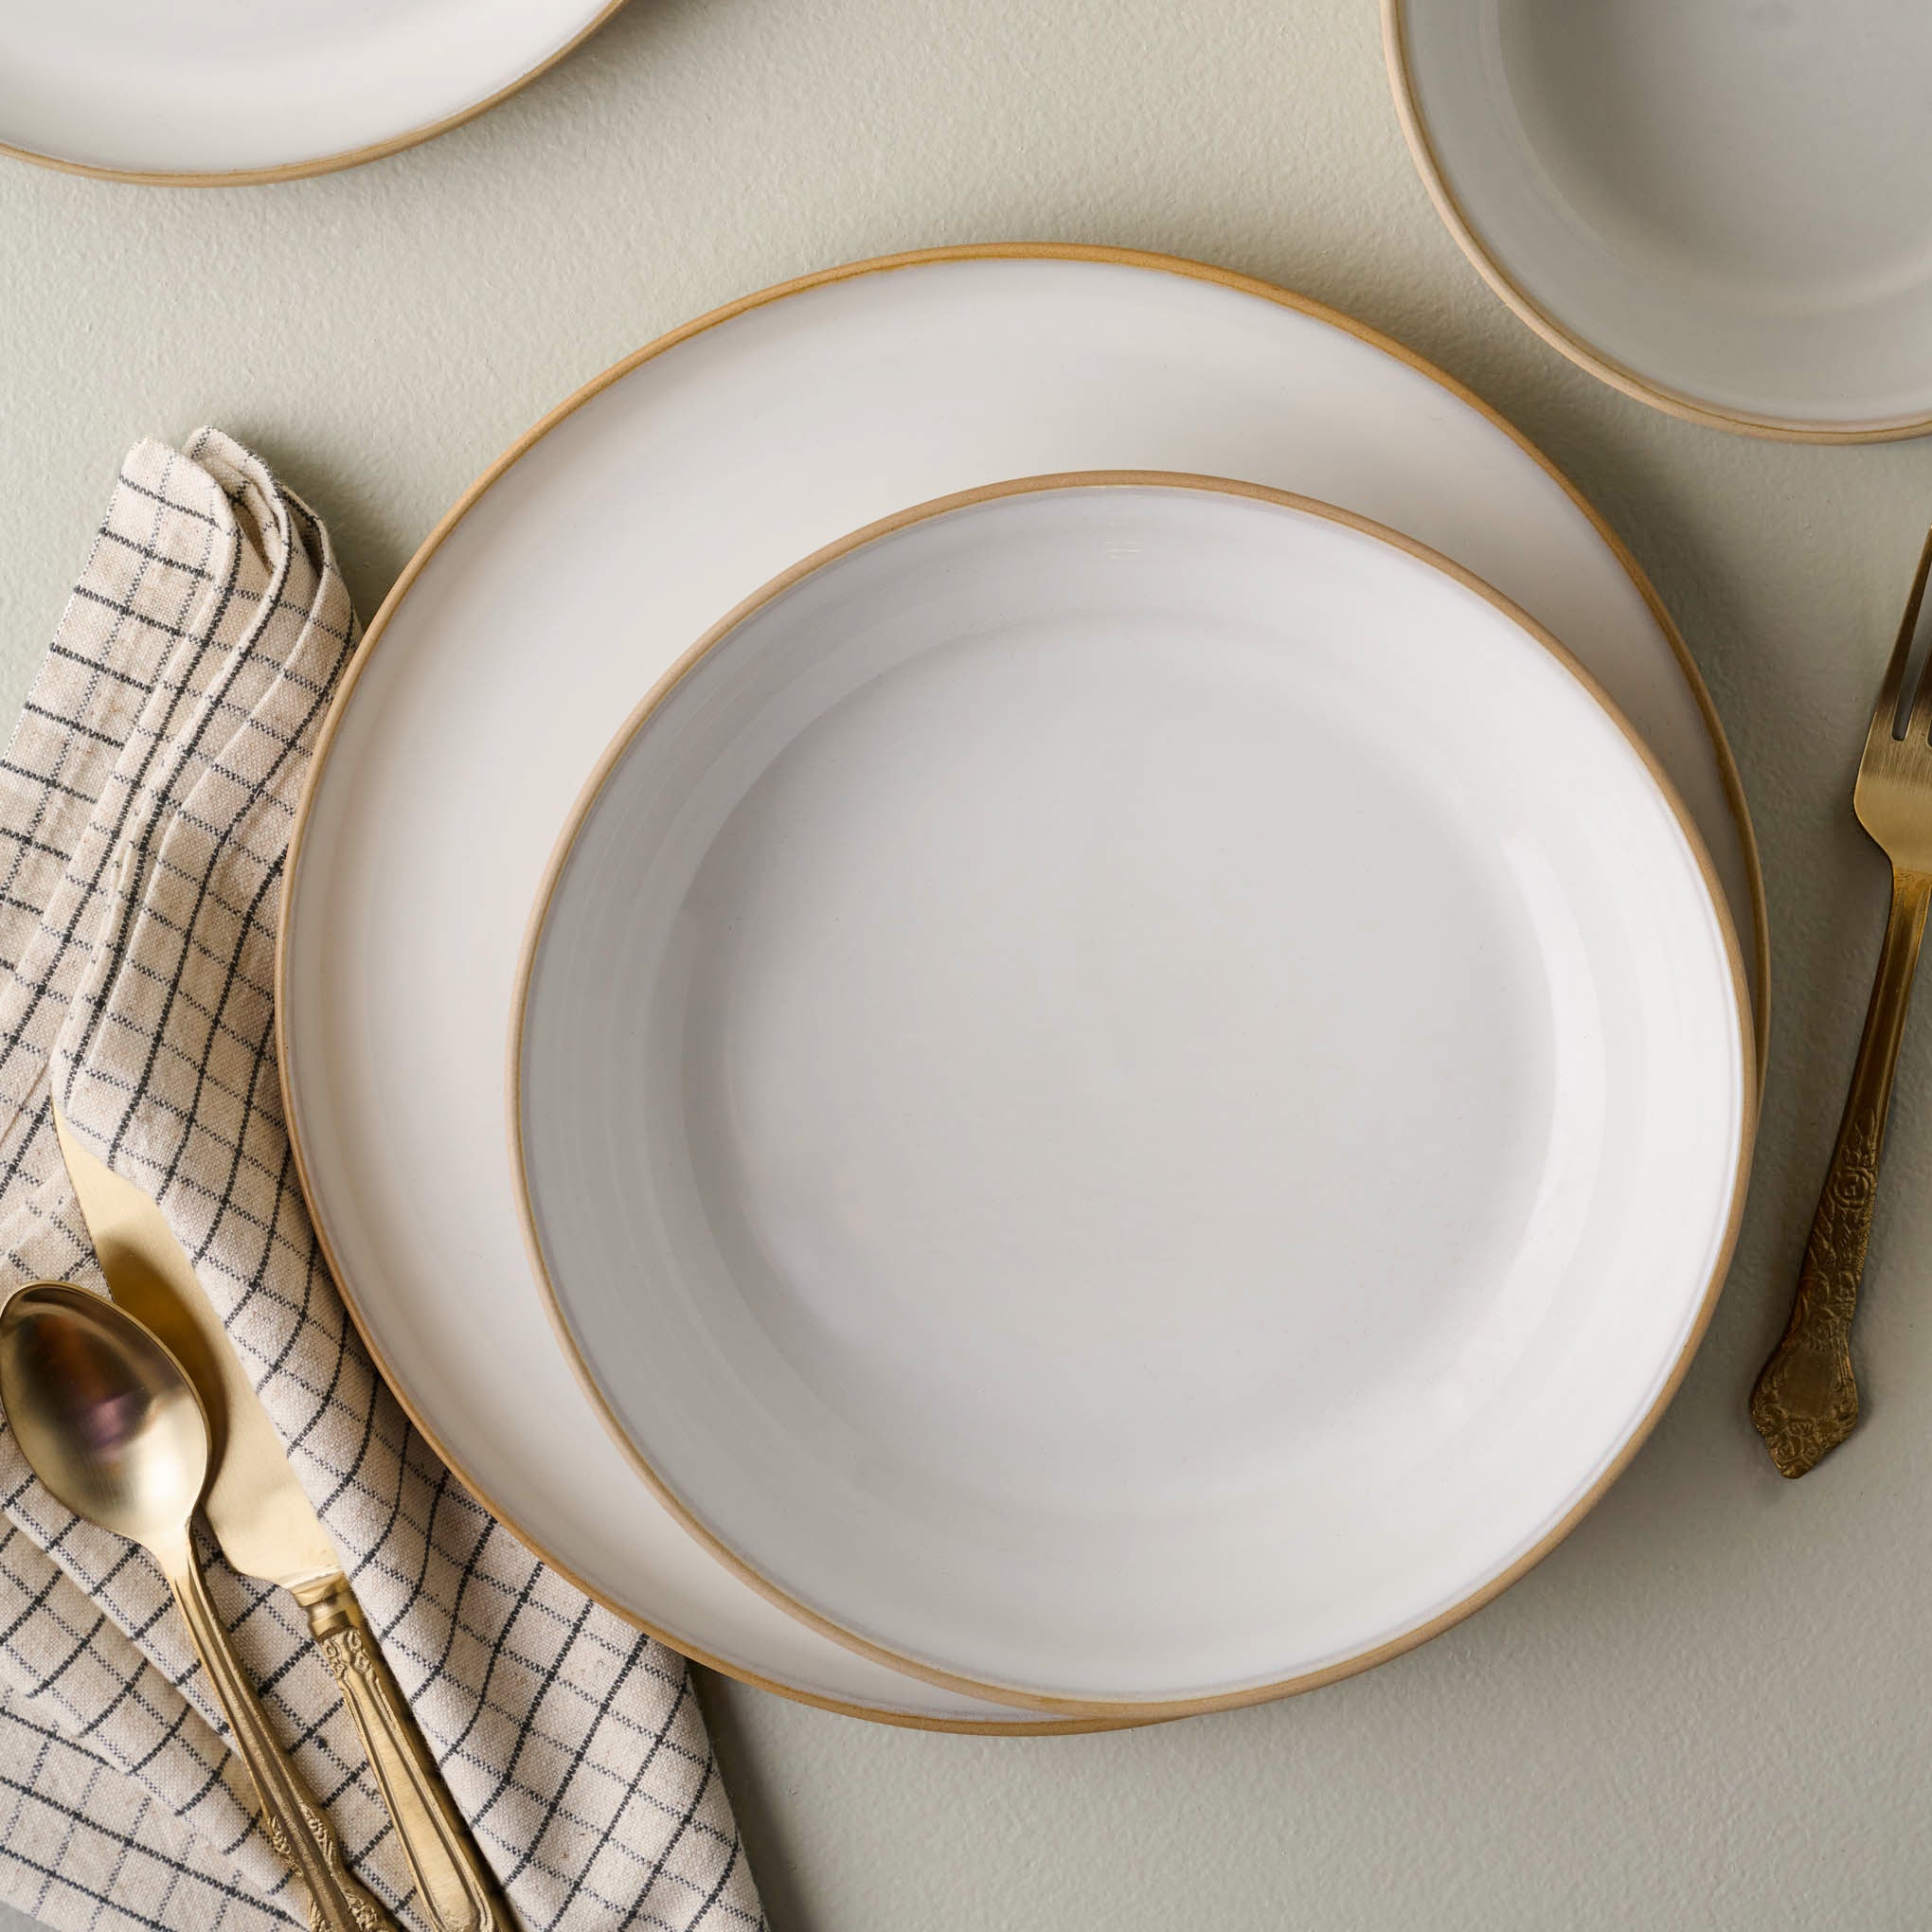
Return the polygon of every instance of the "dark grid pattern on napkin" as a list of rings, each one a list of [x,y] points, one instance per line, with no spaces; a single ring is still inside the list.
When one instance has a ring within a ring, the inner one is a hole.
[[[342,1554],[395,1672],[512,1904],[537,1928],[631,1925],[707,1932],[763,1924],[683,1660],[603,1610],[534,1560],[452,1480],[372,1371],[331,1282],[293,1175],[271,1037],[274,925],[292,814],[321,716],[354,644],[354,619],[324,530],[244,450],[206,430],[181,454],[151,441],[133,451],[0,773],[0,1289],[41,1276],[99,1282],[51,1131],[50,1080],[82,1141],[157,1199],[192,1258]],[[249,1926],[302,1923],[300,1890],[268,1846],[159,1575],[144,1554],[77,1521],[40,1488],[0,1429],[0,1894],[55,1925]],[[280,1729],[371,1889],[407,1916],[411,1884],[349,1721],[293,1601],[213,1561],[209,1583]]]

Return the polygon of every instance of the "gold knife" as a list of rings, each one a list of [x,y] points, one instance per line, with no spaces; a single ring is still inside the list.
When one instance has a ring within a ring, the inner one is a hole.
[[[203,1513],[227,1559],[238,1571],[287,1587],[306,1610],[311,1631],[344,1695],[428,1914],[438,1932],[510,1932],[514,1923],[370,1631],[331,1543],[293,1473],[285,1450],[185,1251],[155,1203],[80,1147],[56,1107],[55,1120],[66,1166],[113,1299],[151,1328],[182,1364],[202,1399],[214,1435],[212,1475],[203,1500]]]

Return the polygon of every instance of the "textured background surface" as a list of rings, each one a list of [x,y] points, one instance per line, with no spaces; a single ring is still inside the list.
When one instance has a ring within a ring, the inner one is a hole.
[[[501,447],[587,376],[665,328],[736,294],[842,259],[940,242],[1026,237],[1128,243],[1219,260],[1350,308],[1466,379],[1564,464],[1634,547],[1679,620],[1726,718],[1765,848],[1776,952],[1775,1056],[1754,1193],[1737,1264],[1705,1349],[1663,1425],[1604,1505],[1540,1569],[1472,1622],[1368,1676],[1274,1708],[1113,1737],[1022,1742],[936,1737],[867,1726],[712,1680],[706,1690],[751,1851],[779,1932],[1256,1928],[1922,1927],[1932,1885],[1932,1011],[1906,1047],[1861,1343],[1869,1422],[1852,1446],[1797,1487],[1776,1478],[1743,1414],[1750,1375],[1779,1329],[1843,1090],[1882,920],[1884,870],[1849,814],[1850,766],[1932,504],[1932,442],[1834,451],[1754,443],[1673,421],[1598,385],[1545,349],[1495,304],[1438,225],[1405,155],[1387,98],[1371,0],[636,0],[581,54],[498,112],[423,149],[339,176],[266,189],[175,192],[94,184],[0,163],[0,705],[17,705],[128,442],[213,420],[263,450],[331,521],[366,612],[447,503]]]

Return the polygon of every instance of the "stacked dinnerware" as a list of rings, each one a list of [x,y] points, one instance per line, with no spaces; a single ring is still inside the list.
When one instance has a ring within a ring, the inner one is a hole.
[[[643,349],[539,424],[443,521],[374,622],[315,764],[288,881],[277,990],[291,1130],[331,1262],[375,1355],[428,1439],[507,1525],[613,1607],[698,1659],[795,1696],[897,1723],[1008,1729],[1130,1723],[1279,1695],[1365,1668],[1469,1614],[1554,1545],[1633,1455],[1688,1364],[1726,1269],[1749,1162],[1762,1031],[1764,926],[1752,837],[1722,732],[1682,644],[1630,557],[1553,468],[1467,391],[1347,317],[1264,285],[1190,264],[1094,249],[960,249],[840,269],[747,299]]]

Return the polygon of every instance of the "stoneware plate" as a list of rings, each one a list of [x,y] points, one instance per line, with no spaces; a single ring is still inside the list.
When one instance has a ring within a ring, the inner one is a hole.
[[[1572,1523],[1649,1415],[1701,1322],[1729,1253],[1748,1148],[1753,1068],[1741,958],[1698,837],[1637,741],[1547,636],[1472,577],[1326,506],[1205,480],[1100,476],[995,486],[865,531],[768,586],[704,640],[620,732],[542,893],[526,973],[512,1110],[534,1252],[589,1386],[646,1474],[721,1555],[819,1626],[959,1689],[1101,1715],[1211,1707],[1360,1665],[1450,1617]]]
[[[183,185],[257,182],[324,172],[410,146],[482,112],[563,56],[619,5],[621,0],[386,0],[380,6],[349,7],[336,0],[278,0],[268,8],[236,0],[59,0],[61,4],[0,6],[0,151],[89,174]]]
[[[1923,434],[1932,421],[1932,122],[1923,102],[1932,59],[1932,10],[1907,0],[1864,0],[1852,8],[1755,0],[1384,0],[1386,36],[1396,96],[1415,157],[1447,224],[1499,295],[1556,347],[1602,378],[1653,403],[1726,429],[1822,440],[1874,439]]]
[[[374,619],[325,735],[294,839],[278,963],[281,1064],[298,1168],[350,1311],[406,1408],[463,1480],[515,1531],[615,1608],[702,1660],[793,1694],[900,1721],[973,1725],[1026,1722],[856,1655],[778,1608],[694,1541],[627,1462],[578,1386],[526,1260],[504,1112],[505,1049],[527,921],[561,827],[621,721],[709,625],[780,570],[852,530],[910,505],[1007,477],[1100,467],[1205,471],[1300,490],[1385,522],[1458,558],[1563,637],[1636,724],[1691,807],[1750,949],[1762,1033],[1763,925],[1749,829],[1724,742],[1689,658],[1633,562],[1557,474],[1470,394],[1349,319],[1261,283],[1187,263],[1096,251],[990,247],[839,268],[746,299],[671,334],[595,381],[519,443],[442,521]]]

